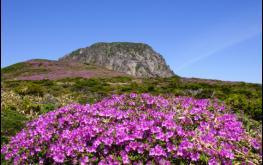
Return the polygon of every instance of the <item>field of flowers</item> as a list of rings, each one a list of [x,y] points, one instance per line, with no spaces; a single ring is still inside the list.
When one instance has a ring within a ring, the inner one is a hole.
[[[25,128],[10,139],[9,143],[3,145],[1,151],[8,163],[16,164],[113,164],[159,164],[163,165],[178,164],[262,164],[262,137],[261,132],[248,133],[235,114],[233,114],[225,107],[224,103],[216,99],[195,99],[191,97],[173,97],[165,98],[161,96],[155,96],[146,93],[142,94],[130,93],[132,94],[113,95],[93,104],[70,104],[53,111],[41,115],[37,118],[27,123]]]

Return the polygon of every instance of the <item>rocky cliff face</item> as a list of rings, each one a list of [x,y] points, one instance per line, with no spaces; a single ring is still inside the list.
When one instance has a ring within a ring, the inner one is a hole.
[[[162,56],[153,50],[149,45],[140,43],[115,42],[111,43],[98,43],[94,44],[89,47],[76,50],[58,60],[63,61],[71,61],[91,64],[104,67],[108,69],[120,72],[123,72],[133,76],[140,77],[170,77],[174,75],[173,71],[169,67],[166,63]]]

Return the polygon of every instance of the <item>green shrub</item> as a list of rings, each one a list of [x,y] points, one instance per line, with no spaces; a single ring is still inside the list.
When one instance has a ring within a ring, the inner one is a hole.
[[[197,93],[198,94],[194,97],[199,98],[212,98],[214,94],[214,90],[212,89],[202,89],[204,90],[201,90],[201,92]]]
[[[120,88],[120,92],[131,92],[132,91],[132,87],[130,86],[123,86]]]
[[[148,87],[147,92],[151,92],[155,91],[155,87],[153,86],[148,86],[147,89]]]
[[[90,89],[91,87],[95,87],[99,85],[101,83],[96,79],[90,79],[84,80],[86,79],[80,79],[82,80],[77,80],[74,85],[74,87],[73,85],[74,90],[81,91]]]
[[[182,90],[178,89],[172,89],[172,93],[176,96],[183,96],[184,94]]]
[[[5,143],[8,141],[9,137],[14,135],[23,128],[25,123],[27,120],[25,116],[15,111],[8,109],[1,109],[1,144],[4,143]]]
[[[224,100],[226,96],[221,90],[216,90],[215,93],[214,97],[218,98],[219,99],[223,99]]]
[[[259,121],[259,120],[262,121],[262,99],[258,98],[260,99],[258,99],[251,101],[249,109],[250,109],[252,118]]]
[[[55,109],[55,105],[53,104],[44,104],[40,106],[40,114],[44,114],[51,111]]]
[[[131,77],[119,76],[111,78],[107,81],[114,82],[122,83],[129,82],[133,79]]]
[[[33,83],[24,83],[20,85],[14,89],[15,92],[21,95],[30,95],[39,96],[43,96],[45,91],[44,90],[44,89],[41,85]]]
[[[232,94],[226,99],[226,103],[231,106],[231,109],[235,112],[244,111],[246,110],[248,106],[248,102],[246,98],[244,96],[236,94]]]
[[[78,103],[83,104],[87,104],[87,103],[91,104],[95,103],[96,100],[93,98],[85,96],[81,96],[83,97],[78,98]]]

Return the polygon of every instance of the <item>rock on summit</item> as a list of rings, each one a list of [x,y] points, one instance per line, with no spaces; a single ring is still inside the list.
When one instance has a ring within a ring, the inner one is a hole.
[[[133,76],[140,77],[169,77],[174,76],[173,72],[166,63],[163,57],[158,53],[153,50],[149,45],[142,43],[120,42],[115,42],[109,43],[99,42],[101,43],[96,43],[88,47],[78,49],[70,53],[59,59],[61,61],[71,61],[83,63],[91,64],[107,68],[108,69],[120,72],[123,72]]]

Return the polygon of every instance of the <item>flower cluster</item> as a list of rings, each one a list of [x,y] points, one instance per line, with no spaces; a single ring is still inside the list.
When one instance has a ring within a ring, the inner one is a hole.
[[[179,160],[194,164],[199,164],[203,163],[212,164],[232,164],[233,162],[259,164],[261,163],[262,141],[260,136],[254,137],[248,134],[234,115],[230,113],[226,110],[224,105],[217,100],[199,99],[195,99],[187,97],[179,97],[166,99],[160,96],[152,96],[148,94],[133,94],[115,95],[100,102],[90,105],[86,105],[72,104],[40,116],[39,118],[28,123],[26,127],[15,136],[11,138],[10,142],[2,147],[1,152],[5,155],[5,159],[16,164],[55,164],[110,164],[114,165],[123,164],[176,164]]]

